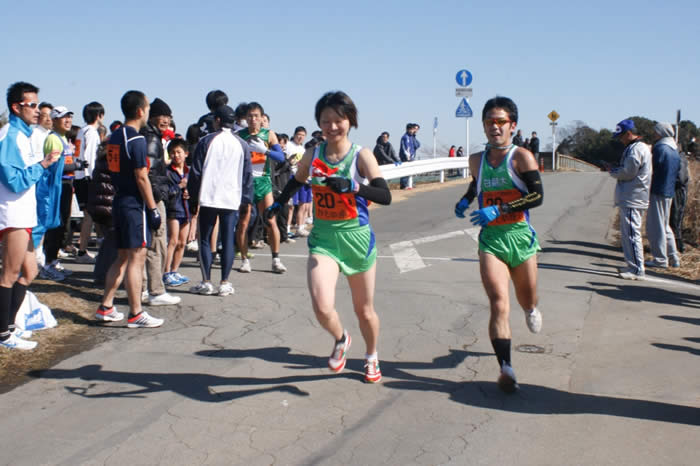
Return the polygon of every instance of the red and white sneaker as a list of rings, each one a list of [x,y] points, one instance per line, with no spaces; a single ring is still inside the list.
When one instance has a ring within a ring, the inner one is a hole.
[[[337,343],[334,347],[333,351],[328,361],[328,365],[331,370],[336,373],[341,372],[344,368],[346,364],[346,358],[347,352],[351,345],[351,338],[349,334],[344,330],[345,341],[342,343]]]
[[[382,376],[378,359],[366,359],[364,367],[365,371],[365,381],[369,383],[376,383],[381,381]]]
[[[121,321],[124,317],[123,313],[117,311],[115,306],[108,308],[104,308],[103,306],[99,306],[95,314],[95,320],[112,322]]]

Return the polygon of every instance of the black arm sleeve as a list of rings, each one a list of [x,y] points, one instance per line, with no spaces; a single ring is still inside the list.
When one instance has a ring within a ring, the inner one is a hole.
[[[365,185],[360,185],[359,190],[357,194],[368,200],[375,202],[382,205],[390,205],[392,199],[391,192],[385,179],[380,177],[371,180],[369,186]]]
[[[469,204],[473,201],[477,194],[476,185],[476,180],[477,179],[473,178],[468,187],[468,188],[467,192],[461,197],[465,199],[466,199]]]
[[[521,174],[521,177],[525,183],[528,190],[528,194],[520,198],[500,206],[501,211],[505,213],[522,211],[539,206],[543,203],[543,189],[539,172],[537,170],[533,170]]]
[[[298,181],[296,177],[292,177],[287,183],[279,196],[274,200],[283,206],[288,203],[289,199],[305,184]]]

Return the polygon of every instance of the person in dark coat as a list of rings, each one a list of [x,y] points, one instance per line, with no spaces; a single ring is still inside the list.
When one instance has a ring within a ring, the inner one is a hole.
[[[117,257],[117,245],[112,223],[112,203],[115,191],[111,176],[108,169],[106,157],[106,141],[98,147],[96,160],[91,181],[88,186],[88,198],[86,208],[92,218],[98,232],[102,232],[103,237],[98,254],[96,258],[93,272],[95,285],[103,287],[107,271]]]
[[[389,140],[390,134],[385,131],[377,138],[375,147],[373,151],[375,157],[379,165],[394,164],[398,166],[401,162]]]

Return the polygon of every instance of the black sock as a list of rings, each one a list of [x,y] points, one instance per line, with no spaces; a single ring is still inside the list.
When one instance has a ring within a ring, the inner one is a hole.
[[[79,250],[77,255],[80,256],[84,256],[86,254],[86,250]]]
[[[11,305],[10,312],[10,319],[8,327],[12,330],[15,326],[15,320],[17,313],[23,302],[27,291],[27,286],[24,285],[16,281],[12,289]]]
[[[510,352],[511,354],[511,339],[501,339],[497,338],[491,340],[491,341],[499,363],[499,366],[502,366],[504,362],[511,366]]]
[[[346,339],[346,334],[344,330],[343,335],[340,340],[336,340],[336,344],[341,344],[345,343]]]
[[[0,340],[5,341],[10,335],[9,328],[11,308],[12,306],[12,288],[9,288],[0,286]]]
[[[277,258],[279,257],[279,253],[277,252],[272,252],[272,258],[275,259],[273,258]]]

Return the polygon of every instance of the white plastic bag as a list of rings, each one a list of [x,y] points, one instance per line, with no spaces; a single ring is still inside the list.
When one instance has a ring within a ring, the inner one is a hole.
[[[24,330],[29,330],[33,331],[43,329],[52,328],[57,326],[57,322],[48,306],[42,304],[32,292],[27,291],[23,302],[19,309],[15,319],[15,324],[17,328]]]

